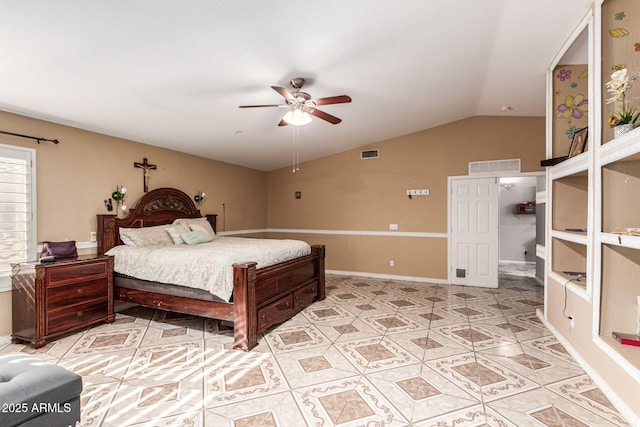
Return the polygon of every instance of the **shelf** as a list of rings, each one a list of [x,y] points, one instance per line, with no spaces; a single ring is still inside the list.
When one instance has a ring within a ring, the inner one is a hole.
[[[571,232],[556,230],[551,230],[551,237],[554,238],[583,245],[587,245],[588,240],[587,233],[583,233]]]
[[[558,179],[572,175],[581,176],[579,175],[587,176],[588,166],[588,151],[577,156],[568,159],[554,166],[548,168],[548,170],[552,180]]]
[[[573,293],[586,301],[590,301],[589,295],[586,288],[586,282],[583,278],[581,281],[577,281],[575,276],[569,276],[563,273],[555,271],[553,271],[548,274],[549,279],[554,281],[566,288]]]
[[[638,128],[602,145],[600,149],[600,164],[604,166],[611,163],[619,161],[640,161],[640,128]]]
[[[536,246],[536,256],[541,259],[545,260],[546,258],[546,248],[544,245],[538,244]]]
[[[601,243],[614,246],[619,246],[638,250],[640,247],[640,236],[623,235],[619,234],[609,233],[603,232],[599,234]]]
[[[636,381],[640,382],[640,347],[637,347],[621,344],[611,336],[606,336],[602,335],[594,338],[594,342],[623,368]]]

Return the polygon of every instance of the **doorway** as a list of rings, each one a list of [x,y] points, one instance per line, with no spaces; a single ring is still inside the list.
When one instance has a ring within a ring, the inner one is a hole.
[[[500,274],[506,274],[535,279],[536,273],[536,248],[537,240],[536,213],[539,208],[536,204],[537,183],[538,179],[534,176],[500,177],[499,204],[499,267]]]
[[[545,261],[537,256],[538,246],[544,246],[544,205],[536,205],[537,194],[545,188],[544,172],[537,173],[515,174],[511,176],[479,177],[472,176],[456,177],[449,177],[449,233],[448,246],[449,260],[448,279],[449,283],[469,286],[498,287],[500,277],[512,277],[519,276],[530,279],[534,278],[542,283]]]

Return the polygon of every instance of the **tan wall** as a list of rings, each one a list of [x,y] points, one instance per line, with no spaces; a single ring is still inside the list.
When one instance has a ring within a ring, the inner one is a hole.
[[[226,230],[276,228],[387,231],[390,223],[399,223],[399,231],[446,233],[447,215],[446,199],[447,175],[466,175],[468,161],[522,158],[522,171],[537,171],[544,154],[544,118],[476,117],[364,147],[380,149],[381,159],[360,161],[360,149],[347,152],[303,164],[300,173],[292,174],[289,168],[266,173],[151,146],[6,113],[0,112],[3,130],[59,139],[60,145],[40,144],[14,137],[0,136],[0,143],[34,147],[37,151],[38,203],[38,241],[69,238],[85,243],[95,228],[95,214],[107,212],[103,202],[119,184],[128,187],[127,203],[132,204],[142,193],[142,170],[133,168],[133,163],[145,157],[159,168],[151,173],[150,189],[167,186],[180,188],[190,194],[202,189],[208,194],[201,211],[222,214],[222,202],[226,207],[226,220],[219,218],[220,225],[226,223]],[[312,243],[324,243],[328,245],[327,265],[328,269],[446,279],[447,240],[443,238],[403,238],[380,236],[274,235],[270,237],[302,238]],[[10,292],[0,294],[0,337],[10,334]],[[409,188],[429,188],[432,195],[409,200],[404,192]],[[294,199],[294,191],[302,191],[302,200]],[[395,259],[396,267],[390,269],[388,259]]]
[[[330,230],[389,231],[389,224],[398,224],[399,231],[412,232],[447,233],[447,177],[467,175],[469,161],[522,158],[522,171],[540,171],[540,160],[544,158],[545,134],[545,118],[484,116],[471,118],[385,141],[361,149],[380,149],[380,159],[360,160],[360,149],[348,151],[321,159],[303,163],[299,172],[292,173],[290,167],[268,173],[268,228]],[[447,279],[447,238],[369,236],[274,233],[272,237],[300,238],[315,243],[327,243],[327,269],[441,279]],[[408,199],[406,189],[429,188],[430,196]],[[297,200],[294,196],[296,191],[301,191],[302,197]],[[395,267],[389,267],[389,259],[395,260]]]
[[[227,230],[246,229],[262,229],[266,227],[266,173],[251,169],[125,140],[7,113],[0,111],[0,130],[60,140],[60,144],[43,143],[38,145],[35,141],[0,134],[0,144],[18,145],[37,149],[37,240],[75,240],[88,243],[91,231],[96,231],[96,214],[108,213],[103,202],[120,184],[129,189],[125,200],[130,207],[143,193],[143,174],[141,169],[134,168],[133,164],[147,157],[150,163],[157,165],[157,170],[151,172],[149,188],[175,187],[193,196],[199,189],[207,193],[201,209],[202,213],[218,213],[219,229],[225,224]],[[0,293],[0,337],[11,333],[11,314],[10,292]],[[226,205],[226,218],[222,218],[222,203]]]

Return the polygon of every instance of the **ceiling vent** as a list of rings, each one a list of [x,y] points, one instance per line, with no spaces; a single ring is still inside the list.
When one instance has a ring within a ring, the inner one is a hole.
[[[365,150],[361,151],[361,159],[374,159],[379,157],[379,150],[377,149],[374,149],[370,150]]]
[[[510,159],[508,160],[482,161],[478,162],[469,162],[468,166],[469,168],[469,175],[490,174],[519,173],[521,172],[521,159]]]

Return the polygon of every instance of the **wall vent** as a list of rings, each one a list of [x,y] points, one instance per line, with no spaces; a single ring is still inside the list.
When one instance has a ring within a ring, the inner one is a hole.
[[[371,150],[365,150],[361,151],[361,159],[371,159],[378,158],[379,156],[379,150],[377,149],[373,149]]]
[[[469,175],[487,174],[506,173],[521,173],[521,159],[509,159],[507,160],[484,161],[476,162],[469,162],[468,166],[469,170]]]

